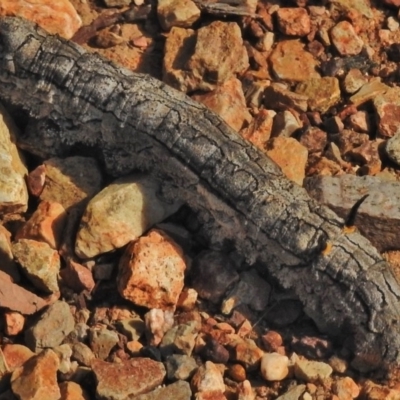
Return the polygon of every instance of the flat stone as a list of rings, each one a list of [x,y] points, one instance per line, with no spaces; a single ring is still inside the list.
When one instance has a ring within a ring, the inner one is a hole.
[[[166,372],[162,363],[145,358],[139,357],[117,363],[110,363],[100,360],[93,360],[92,367],[97,383],[96,393],[99,398],[103,398],[117,400],[126,400],[127,398],[150,392],[163,382]]]
[[[374,97],[373,103],[376,113],[378,124],[378,130],[380,135],[384,137],[392,137],[400,132],[400,88],[395,87],[389,89],[385,92],[381,93]]]
[[[57,382],[57,372],[59,365],[59,359],[55,352],[50,349],[46,349],[36,356],[32,357],[23,364],[23,366],[16,368],[12,374],[11,379],[11,386],[13,393],[17,395],[20,400],[59,400],[61,395]]]
[[[189,28],[199,19],[201,14],[200,10],[193,1],[189,0],[159,0],[157,7],[157,13],[158,19],[163,30],[167,31],[175,26],[185,28]]]
[[[282,395],[277,398],[276,400],[298,400],[302,398],[303,397],[301,397],[306,390],[306,385],[302,384],[303,385],[297,385],[291,388],[289,391]]]
[[[12,250],[15,258],[21,266],[23,271],[26,276],[36,288],[47,293],[55,293],[59,291],[58,282],[58,275],[60,268],[60,257],[57,251],[53,249],[46,243],[28,239],[21,239],[12,244]]]
[[[245,123],[249,123],[252,119],[251,115],[247,110],[246,101],[244,96],[241,82],[235,78],[231,78],[220,85],[218,85],[213,91],[203,94],[199,94],[192,96],[193,99],[205,105],[217,114],[230,126],[235,130],[239,131]]]
[[[328,378],[329,378],[333,371],[330,365],[322,362],[316,361],[311,361],[304,359],[297,359],[294,365],[294,373],[297,379],[303,380],[307,382],[314,382]]]
[[[25,332],[25,341],[29,348],[36,352],[44,348],[51,348],[59,345],[69,333],[73,331],[75,323],[68,304],[62,301],[58,301],[51,305],[42,313],[37,321],[29,328]]]
[[[56,2],[51,0],[22,0],[18,1],[12,0],[2,0],[0,7],[0,15],[17,16],[30,20],[36,23],[51,34],[57,34],[69,40],[81,26],[82,22],[80,17],[69,0],[57,0]]]
[[[81,206],[84,204],[100,190],[102,185],[102,176],[100,168],[96,160],[93,158],[77,156],[62,158],[53,158],[45,161],[46,177],[45,186],[43,191],[40,196],[40,200],[46,200],[50,202],[59,202],[67,211],[71,207],[79,204]]]
[[[301,186],[305,177],[305,171],[308,155],[307,149],[294,138],[278,137],[269,141],[266,153],[273,161],[279,165],[286,177]]]
[[[41,298],[18,285],[13,283],[11,277],[3,271],[0,271],[0,307],[19,312],[24,315],[30,315],[35,313],[47,305],[47,303]]]
[[[356,55],[360,53],[363,48],[364,44],[361,38],[357,35],[353,26],[350,22],[346,21],[341,21],[332,28],[330,32],[331,39],[333,44],[341,55],[344,56]]]
[[[147,235],[142,237],[137,241],[130,244],[126,249],[120,261],[117,280],[118,290],[121,296],[137,305],[143,306],[149,308],[156,308],[164,310],[174,310],[184,285],[184,275],[186,266],[182,250],[172,239],[162,232],[152,229]]]
[[[17,233],[15,237],[16,240],[21,239],[31,239],[46,243],[53,249],[58,249],[60,245],[64,226],[65,224],[66,215],[64,207],[60,204],[56,202],[41,201],[31,217]]]
[[[396,181],[392,182],[373,176],[365,176],[359,177],[351,175],[343,175],[335,177],[317,177],[307,178],[304,185],[310,196],[322,204],[326,205],[332,209],[342,218],[346,218],[351,208],[363,195],[368,193],[369,197],[365,200],[358,211],[355,224],[362,234],[368,238],[379,251],[399,249],[398,236],[398,232],[400,228],[400,184]]]
[[[305,36],[309,34],[311,30],[311,22],[310,17],[305,8],[298,7],[292,8],[288,8],[282,7],[277,10],[276,15],[277,16],[278,28],[280,32],[286,35],[293,36]]]
[[[296,40],[287,40],[278,43],[270,55],[269,60],[273,72],[277,78],[285,81],[296,82],[301,82],[313,78],[318,78],[319,74],[315,71],[318,64],[317,60],[312,55],[312,54],[304,50],[304,45],[300,42]]]
[[[339,102],[341,98],[341,93],[338,79],[334,77],[323,77],[321,78],[313,78],[300,83],[296,86],[296,93],[307,96],[309,109],[312,111],[317,111],[323,113],[327,112],[330,108]]]
[[[1,172],[0,179],[0,214],[11,213],[19,213],[27,211],[28,193],[24,178],[27,174],[27,169],[24,164],[24,161],[15,144],[18,131],[11,118],[0,104],[0,168]],[[2,4],[0,4],[0,16],[1,14]]]
[[[130,5],[132,1],[130,0],[104,0],[104,2],[106,6],[111,8],[114,7],[121,7],[128,6]]]
[[[122,247],[131,241],[138,239],[142,234],[154,225],[176,212],[181,205],[180,201],[172,204],[161,201],[157,196],[161,183],[145,175],[135,174],[118,179],[97,194],[88,204],[82,218],[76,239],[75,252],[79,257],[84,259],[93,257]]]
[[[146,394],[143,394],[135,397],[135,400],[189,400],[192,398],[192,394],[189,383],[181,380],[176,382],[175,382],[164,387],[156,389]]]
[[[206,299],[214,303],[219,303],[229,286],[230,286],[239,280],[239,275],[231,265],[232,261],[223,253],[215,251],[203,251],[194,258],[192,268],[192,286],[198,293],[201,298]]]
[[[365,103],[370,100],[372,100],[381,94],[387,91],[390,87],[380,81],[375,79],[365,84],[352,96],[350,98],[351,103],[357,107]]]

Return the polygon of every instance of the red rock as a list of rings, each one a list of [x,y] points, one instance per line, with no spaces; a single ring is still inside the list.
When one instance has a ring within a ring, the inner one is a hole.
[[[15,239],[31,239],[47,243],[51,248],[55,249],[59,248],[65,222],[66,216],[65,209],[61,204],[54,202],[42,201],[25,225],[17,233]]]
[[[296,140],[292,138],[278,137],[268,143],[268,147],[266,152],[269,157],[279,165],[283,172],[289,179],[302,186],[305,175],[305,168],[307,161],[308,153],[307,149]]]
[[[246,107],[246,100],[244,96],[241,82],[235,78],[231,78],[215,88],[215,90],[205,94],[200,94],[192,96],[193,99],[204,104],[205,105],[220,116],[225,122],[235,130],[238,131],[242,128],[245,122],[249,123],[252,118]]]
[[[146,236],[142,236],[139,240],[130,244],[125,251],[120,261],[119,268],[119,273],[117,279],[118,289],[121,296],[137,305],[143,306],[149,308],[158,308],[164,310],[174,310],[180,294],[183,288],[184,282],[184,274],[186,267],[182,250],[170,237],[158,230],[151,230]]]
[[[157,362],[150,359],[137,357],[120,363],[110,363],[97,359],[92,362],[92,367],[97,383],[97,387],[96,391],[99,398],[107,398],[117,400],[124,400],[129,397],[133,397],[143,393],[147,393],[162,383],[166,374],[165,366],[160,362]]]
[[[173,26],[187,28],[191,27],[199,18],[201,14],[200,10],[192,0],[159,0],[157,8],[158,19],[163,30],[169,31]]]
[[[246,380],[246,371],[244,367],[240,364],[233,364],[228,366],[228,373],[231,378],[235,381],[238,382],[244,382],[242,381]]]
[[[60,271],[60,275],[64,283],[78,293],[84,290],[90,291],[94,288],[95,284],[92,273],[89,269],[71,260],[65,268]]]
[[[256,146],[261,149],[265,148],[267,142],[270,138],[272,130],[274,116],[276,115],[276,112],[272,110],[261,109],[258,114],[253,120],[248,127],[243,129],[240,133],[242,137],[248,140]]]
[[[304,45],[296,40],[286,40],[278,43],[270,55],[269,60],[273,71],[279,79],[296,82],[300,82],[312,78],[318,78],[319,74],[315,71],[318,64],[317,60],[308,52],[304,50]]]
[[[5,333],[8,335],[13,336],[17,335],[22,331],[24,326],[25,320],[24,316],[17,312],[5,312],[4,314],[5,326]]]
[[[27,178],[27,184],[30,194],[36,197],[39,197],[43,190],[45,182],[45,166],[43,165],[39,165],[39,166],[29,173],[28,177]]]
[[[59,365],[59,358],[52,350],[46,349],[38,355],[31,358],[23,364],[23,366],[16,368],[12,374],[11,379],[11,383],[12,391],[17,395],[20,400],[55,400],[60,399],[61,395],[57,382],[57,372]]]
[[[278,27],[281,32],[286,35],[295,36],[305,36],[309,34],[311,29],[311,21],[306,9],[302,8],[286,8],[282,7],[277,11],[276,16],[277,14]]]
[[[225,387],[222,375],[220,371],[215,364],[210,361],[206,361],[204,365],[200,366],[192,378],[191,383],[192,390],[195,392],[203,392],[207,393],[212,392],[218,392],[222,393],[225,391]]]
[[[59,0],[55,1],[49,0],[2,0],[0,4],[0,15],[17,16],[22,17],[35,22],[50,33],[53,34],[57,34],[69,40],[81,26],[82,22],[73,5],[67,0]]]
[[[46,301],[20,286],[13,283],[10,276],[0,270],[0,307],[19,312],[25,315],[31,315],[38,311],[47,305]]]

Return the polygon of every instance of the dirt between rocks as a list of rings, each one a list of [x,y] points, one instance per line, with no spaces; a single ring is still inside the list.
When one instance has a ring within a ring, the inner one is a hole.
[[[320,334],[295,297],[263,278],[235,254],[225,254],[206,248],[196,233],[196,219],[183,204],[163,204],[156,199],[159,182],[150,182],[141,174],[111,182],[91,156],[44,160],[17,152],[12,142],[18,131],[3,108],[0,132],[4,145],[0,157],[7,160],[0,178],[0,272],[1,338],[0,399],[296,399],[400,399],[400,378],[396,370],[385,380],[380,372],[360,374],[351,367],[345,341],[338,343]],[[400,168],[400,70],[399,2],[392,0],[370,2],[366,0],[209,2],[185,0],[161,0],[151,3],[140,0],[68,1],[1,1],[0,14],[22,16],[132,70],[151,74],[208,106],[276,162],[290,179],[307,187],[318,176],[321,194],[313,194],[345,217],[365,188],[361,175],[373,179],[375,194],[360,210],[356,226],[373,241],[395,268],[400,265],[399,244],[396,248],[398,203],[392,200],[389,208],[384,196],[395,199]],[[339,194],[323,181],[348,182],[348,175],[361,177],[350,181],[356,197],[346,196],[345,183],[339,183]]]

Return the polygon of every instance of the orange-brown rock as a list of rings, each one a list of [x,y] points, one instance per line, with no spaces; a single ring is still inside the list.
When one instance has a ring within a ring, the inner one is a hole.
[[[55,1],[51,0],[2,0],[0,3],[0,15],[15,16],[22,17],[35,22],[50,33],[57,34],[69,40],[81,26],[81,19],[73,6],[69,0],[59,0]]]
[[[148,308],[157,308],[165,310],[171,309],[175,309],[179,296],[183,288],[184,282],[184,274],[186,266],[183,256],[182,250],[171,238],[161,231],[155,230],[151,230],[147,235],[142,237],[137,241],[130,244],[127,248],[119,264],[119,272],[117,280],[118,285],[118,289],[122,297],[133,302],[137,305],[144,306]]]

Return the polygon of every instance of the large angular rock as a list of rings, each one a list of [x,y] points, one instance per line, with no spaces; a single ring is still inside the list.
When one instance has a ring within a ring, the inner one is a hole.
[[[313,78],[318,78],[319,74],[315,71],[318,64],[317,60],[312,55],[312,54],[304,50],[304,45],[300,42],[296,40],[287,40],[285,41],[279,42],[269,57],[269,61],[273,72],[277,78],[285,81],[300,82]]]
[[[0,3],[0,15],[17,16],[22,17],[35,22],[51,34],[57,34],[69,40],[81,26],[82,22],[80,17],[69,0],[59,0],[55,1],[51,0],[21,0],[17,1],[13,0],[2,0]]]
[[[25,341],[29,348],[36,352],[42,349],[55,347],[59,345],[69,333],[73,331],[75,323],[68,304],[62,301],[58,301],[48,307],[47,309],[31,327],[25,331]]]
[[[118,400],[125,400],[141,394],[149,392],[154,389],[163,382],[166,372],[164,365],[160,362],[158,362],[145,358],[138,357],[119,363],[110,363],[97,359],[92,362],[92,369],[97,382],[97,387],[96,391],[99,398]]]
[[[44,189],[40,196],[40,200],[46,200],[50,202],[58,202],[67,210],[73,206],[80,206],[84,205],[97,193],[101,190],[102,184],[102,174],[99,166],[95,158],[75,156],[64,158],[52,158],[45,161],[45,170],[46,176]]]
[[[46,243],[28,239],[21,239],[12,244],[12,250],[15,258],[21,266],[24,273],[36,288],[47,293],[54,293],[59,291],[58,282],[58,275],[60,268],[60,257],[57,251],[53,249]]]
[[[0,192],[0,214],[25,212],[27,209],[28,193],[24,178],[27,174],[27,170],[15,144],[17,132],[17,128],[2,106],[0,105]]]
[[[121,296],[137,305],[143,306],[149,308],[156,308],[164,310],[174,310],[184,284],[184,274],[186,267],[181,248],[170,238],[165,234],[157,230],[152,230],[145,236],[129,245],[126,250],[120,261],[119,272],[117,279],[118,289]]]
[[[89,203],[84,213],[76,239],[75,252],[81,258],[90,258],[122,247],[131,241],[138,238],[151,227],[176,212],[181,205],[180,201],[172,204],[166,203],[157,198],[157,193],[160,188],[161,183],[144,175],[135,174],[115,181],[95,196]]]
[[[11,385],[13,393],[21,400],[58,400],[61,396],[57,381],[57,372],[59,365],[59,357],[50,349],[46,349],[38,355],[31,358],[20,367],[15,370],[11,377]]]

